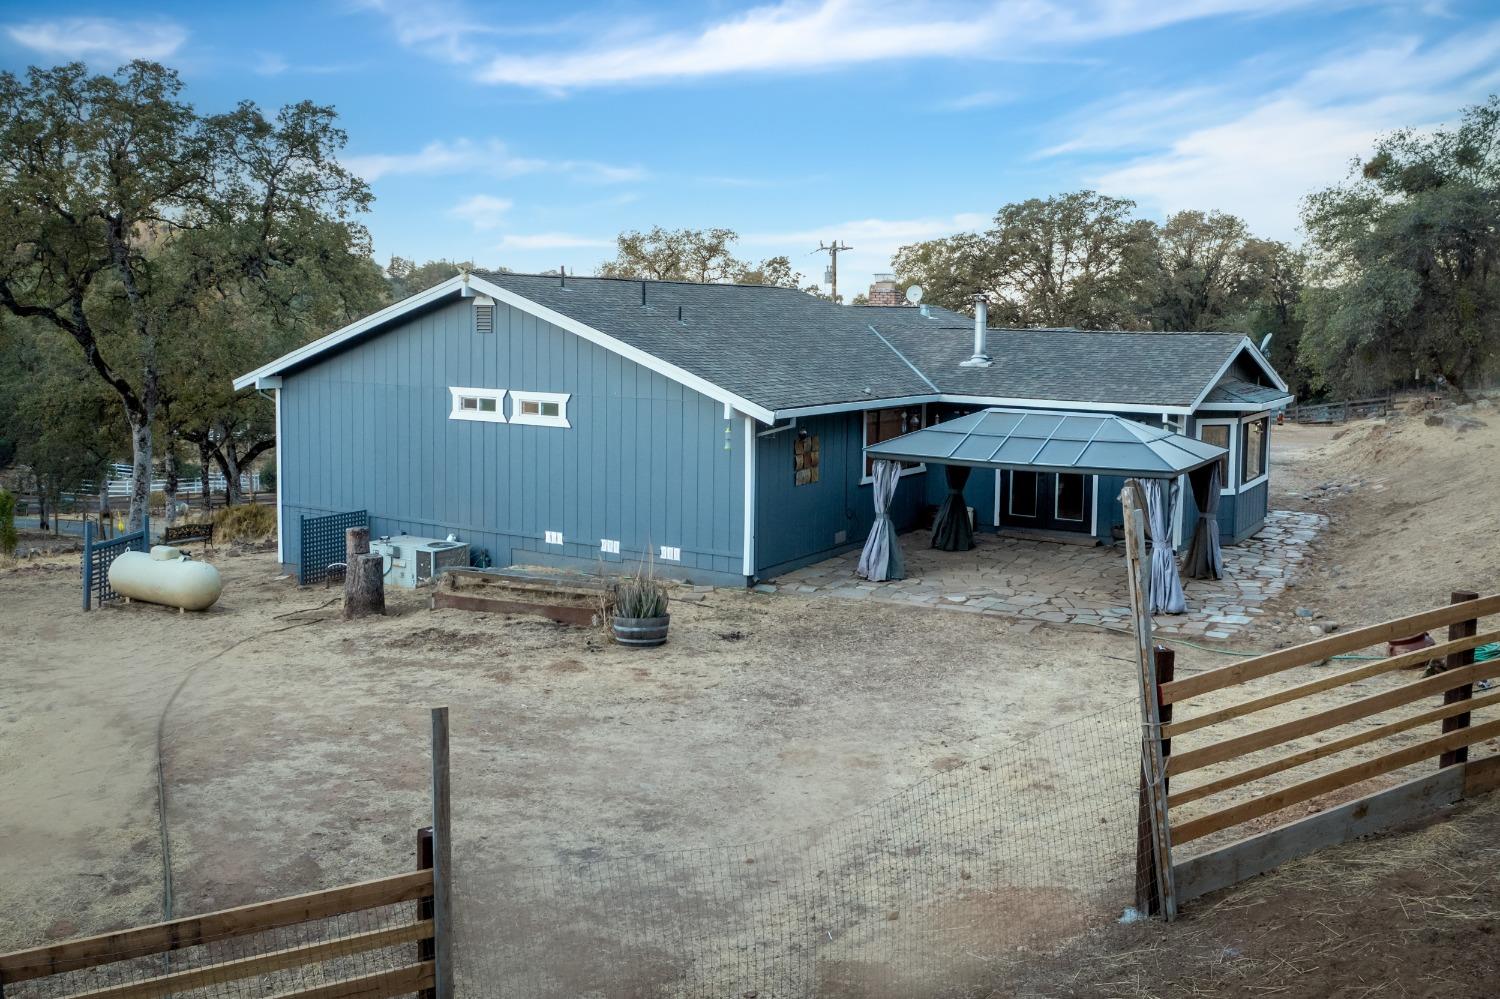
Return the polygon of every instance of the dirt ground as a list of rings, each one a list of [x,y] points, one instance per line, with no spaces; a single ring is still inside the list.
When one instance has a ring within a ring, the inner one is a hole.
[[[0,818],[0,885],[14,918],[0,926],[0,948],[159,919],[163,881],[156,813],[158,737],[167,791],[176,912],[191,913],[407,869],[428,798],[428,706],[447,703],[453,710],[455,793],[483,811],[511,862],[542,864],[583,856],[738,843],[813,827],[1068,717],[1129,698],[1134,680],[1127,637],[1040,629],[1015,635],[1004,621],[719,590],[673,607],[672,641],[659,650],[628,650],[606,642],[596,630],[560,627],[542,619],[426,610],[425,595],[392,593],[390,617],[371,622],[342,622],[333,591],[297,588],[263,553],[213,559],[225,577],[225,595],[210,613],[187,616],[140,604],[79,612],[75,564],[41,562],[0,574],[0,643],[9,651],[0,768],[8,775]]]
[[[1131,637],[1092,629],[1024,625],[981,616],[722,590],[673,604],[672,641],[660,650],[623,650],[596,633],[529,618],[427,610],[425,595],[392,593],[390,617],[372,622],[342,622],[333,591],[297,588],[266,553],[207,553],[225,576],[225,597],[209,614],[180,615],[142,604],[79,612],[76,556],[43,557],[0,571],[0,647],[7,651],[0,705],[0,894],[0,951],[161,918],[164,842],[158,817],[158,763],[166,795],[174,913],[191,913],[407,870],[428,803],[427,706],[452,706],[457,809],[472,837],[516,865],[541,865],[757,841],[829,824],[933,775],[948,775],[1062,722],[1129,701],[1135,691]],[[1390,912],[1391,899],[1439,897],[1430,871],[1460,866],[1449,828],[1483,839],[1499,812],[1476,808],[1404,841],[1399,855],[1421,870],[1421,885],[1376,860],[1384,846],[1356,845],[1337,854],[1368,875],[1351,879],[1328,854],[1205,902],[1172,927],[1133,927],[1088,938],[1065,967],[1044,956],[1006,975],[1018,994],[1168,995],[1218,982],[1206,995],[1258,994],[1256,968],[1275,995],[1338,995],[1352,918],[1372,953],[1435,946],[1494,954],[1495,854],[1474,850],[1465,903]],[[1463,433],[1412,417],[1332,428],[1281,427],[1273,435],[1275,506],[1325,511],[1332,519],[1305,576],[1233,646],[1255,652],[1310,639],[1311,620],[1349,627],[1443,603],[1451,589],[1500,590],[1500,547],[1492,541],[1500,495],[1500,416]],[[1232,661],[1211,651],[1179,646],[1178,676]],[[1054,784],[1050,808],[1084,814],[1083,795]],[[1386,995],[1491,995],[1422,987],[1414,977]],[[1381,678],[1329,697],[1357,697],[1399,678]],[[1278,980],[1270,963],[1278,953],[1301,972]],[[1255,725],[1290,717],[1290,706],[1254,716]],[[1278,906],[1281,898],[1306,900],[1296,920]],[[1328,936],[1317,937],[1307,919],[1327,914]]]

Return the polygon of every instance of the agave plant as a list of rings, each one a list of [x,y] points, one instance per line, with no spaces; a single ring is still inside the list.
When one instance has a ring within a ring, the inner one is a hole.
[[[633,576],[623,578],[611,583],[610,590],[613,616],[621,618],[654,618],[666,616],[668,604],[667,588],[654,575],[654,566],[642,562]]]

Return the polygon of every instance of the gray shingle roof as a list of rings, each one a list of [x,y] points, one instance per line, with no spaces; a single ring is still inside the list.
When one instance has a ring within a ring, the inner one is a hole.
[[[772,410],[809,405],[931,394],[928,384],[874,335],[858,312],[789,288],[568,277],[564,287],[557,277],[485,272],[477,276],[693,373],[737,395]]]
[[[961,368],[972,351],[972,318],[932,305],[924,316],[919,308],[897,306],[843,307],[789,288],[568,277],[479,272],[480,277],[691,372],[743,398],[775,410],[909,396],[940,393],[1044,401],[1179,406],[1193,403],[1245,339],[1237,334],[991,329],[991,368]]]
[[[938,383],[944,393],[1012,399],[1174,406],[1191,405],[1211,382],[1244,340],[1240,335],[1213,333],[1169,334],[1082,331],[1058,329],[1040,330],[990,329],[987,349],[993,363],[989,368],[964,368],[960,363],[972,354],[973,329],[918,330],[908,326],[883,332],[901,352]]]

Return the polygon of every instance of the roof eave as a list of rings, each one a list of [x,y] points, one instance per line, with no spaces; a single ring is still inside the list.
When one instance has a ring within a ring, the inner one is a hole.
[[[469,275],[461,274],[380,310],[323,336],[233,380],[233,389],[238,390],[253,386],[264,387],[264,380],[300,363],[307,361],[356,337],[397,319],[416,309],[424,307],[462,290],[469,280]]]

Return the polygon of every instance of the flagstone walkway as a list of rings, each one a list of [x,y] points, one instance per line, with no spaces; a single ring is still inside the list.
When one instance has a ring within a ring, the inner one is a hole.
[[[976,534],[976,548],[963,554],[931,550],[928,531],[916,531],[899,537],[906,559],[907,579],[876,584],[855,576],[859,550],[781,575],[770,584],[777,592],[914,605],[1066,624],[1072,623],[1129,629],[1130,617],[1122,547],[1095,547]],[[1216,581],[1183,579],[1189,610],[1183,615],[1158,615],[1155,627],[1159,633],[1225,639],[1244,629],[1296,575],[1308,546],[1329,523],[1323,514],[1274,510],[1257,536],[1224,549],[1225,577]]]

